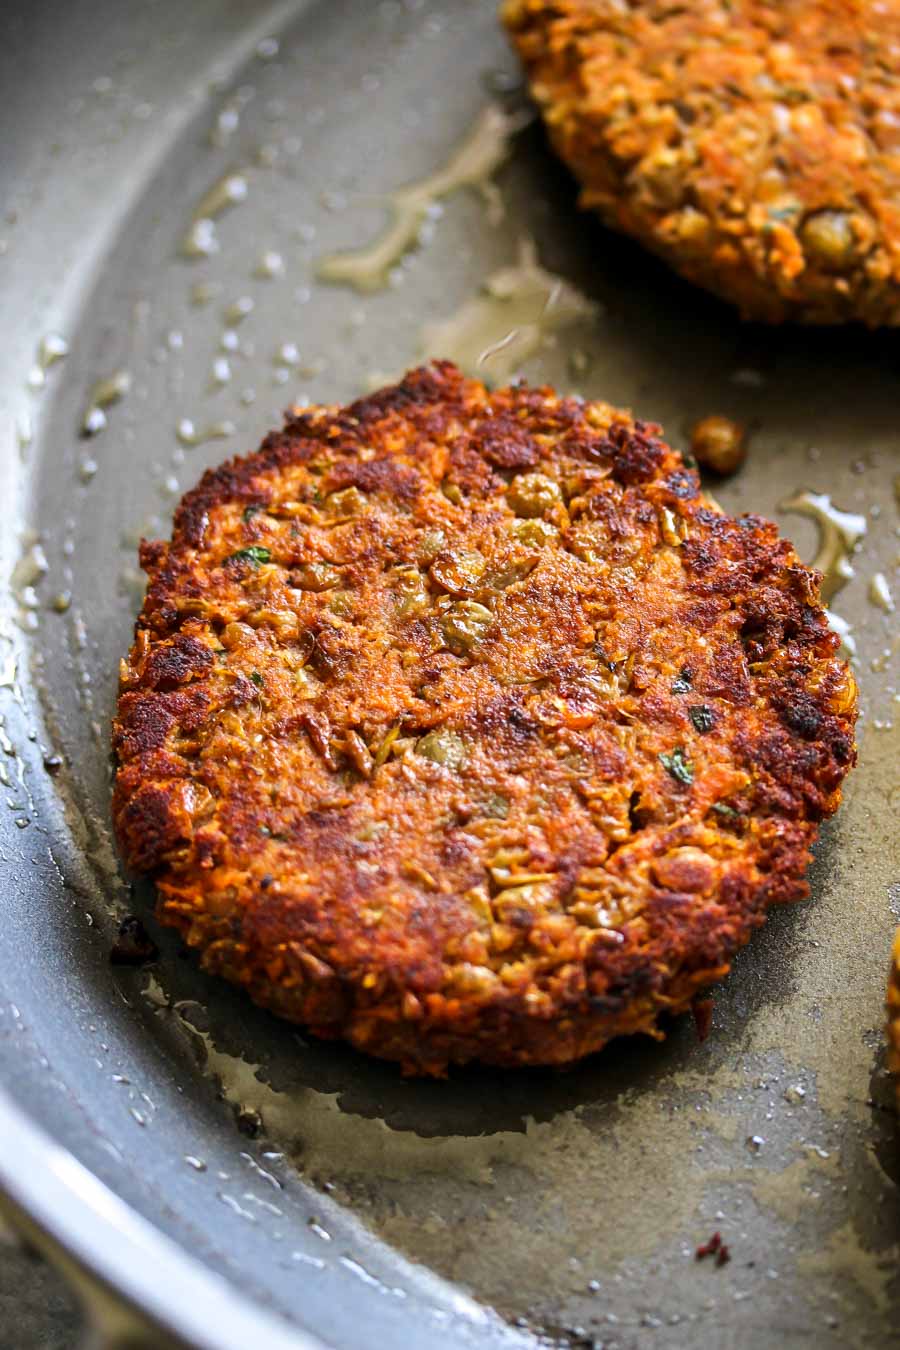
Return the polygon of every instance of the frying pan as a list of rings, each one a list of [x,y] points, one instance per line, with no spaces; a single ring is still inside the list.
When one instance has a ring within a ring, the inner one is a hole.
[[[3,6],[0,68],[4,115],[0,173],[0,404],[4,589],[1,637],[3,938],[0,948],[0,1172],[4,1211],[77,1283],[98,1345],[494,1347],[545,1343],[618,1346],[884,1346],[897,1326],[900,1242],[893,1092],[884,1073],[881,1026],[885,965],[897,907],[895,623],[875,574],[896,591],[899,345],[895,334],[752,329],[575,210],[573,186],[549,154],[537,124],[520,129],[498,174],[502,219],[471,192],[455,193],[387,289],[365,296],[315,279],[321,254],[365,242],[381,227],[385,194],[444,162],[486,102],[522,103],[492,4],[467,0],[256,4],[243,0],[77,0]],[[568,1073],[464,1071],[441,1083],[404,1081],[394,1068],[307,1038],[205,978],[172,937],[152,929],[152,895],[121,876],[109,838],[108,721],[137,603],[133,573],[136,536],[164,532],[175,500],[210,463],[255,445],[291,401],[348,398],[420,359],[423,323],[452,314],[516,256],[523,236],[533,240],[543,266],[591,300],[596,309],[524,362],[525,375],[640,410],[685,445],[692,422],[717,411],[751,426],[751,454],[741,474],[714,489],[725,509],[774,515],[808,558],[817,551],[815,524],[781,507],[799,489],[825,494],[868,526],[832,607],[849,625],[863,701],[859,764],[811,871],[812,901],[775,913],[716,995],[712,1033],[702,1044],[686,1019],[663,1042],[620,1042]],[[244,175],[249,192],[216,222],[217,253],[186,259],[180,248],[198,201],[226,173]],[[108,953],[124,914],[143,915],[161,947],[148,968],[111,967]],[[92,387],[118,373],[121,398],[103,409],[107,426],[91,439],[80,434]],[[183,419],[229,433],[193,447],[178,440]],[[731,1250],[728,1265],[694,1258],[715,1229]],[[253,311],[231,329],[223,310],[245,296]]]

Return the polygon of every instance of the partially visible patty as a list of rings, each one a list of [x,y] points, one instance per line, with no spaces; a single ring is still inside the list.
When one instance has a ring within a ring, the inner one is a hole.
[[[597,210],[607,224],[639,239],[689,280],[736,304],[744,317],[770,322],[834,323],[857,319],[874,326],[900,324],[900,3],[896,0],[696,0],[684,5],[661,0],[504,0],[503,16],[556,149],[582,184],[581,204]]]
[[[895,1076],[895,1086],[900,1106],[900,928],[898,928],[893,941],[886,999],[888,1048],[887,1067]]]
[[[753,515],[731,520],[700,495],[697,478],[653,426],[609,407],[522,385],[491,391],[440,362],[350,406],[299,410],[252,455],[208,472],[176,511],[172,541],[141,546],[150,585],[123,674],[114,738],[119,763],[112,810],[128,864],[157,878],[162,921],[177,926],[205,963],[281,1014],[419,1072],[442,1073],[449,1062],[560,1063],[585,1055],[621,1032],[655,1032],[660,1013],[685,1010],[698,990],[719,978],[772,903],[799,898],[817,822],[838,806],[841,782],[854,760],[855,687],[819,604],[818,581],[771,524]]]

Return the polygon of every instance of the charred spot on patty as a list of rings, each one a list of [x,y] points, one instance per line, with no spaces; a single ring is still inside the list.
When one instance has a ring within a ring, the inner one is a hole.
[[[535,1064],[571,1062],[624,1032],[656,1033],[661,1013],[687,1011],[762,921],[768,904],[798,898],[818,822],[838,806],[841,782],[854,758],[855,686],[819,602],[816,577],[760,517],[734,521],[711,509],[662,431],[613,408],[522,385],[491,391],[440,361],[351,406],[304,409],[252,454],[210,471],[177,508],[172,541],[142,547],[150,583],[122,680],[114,741],[118,764],[112,811],[127,863],[156,878],[160,920],[178,928],[206,965],[279,1014],[421,1073],[443,1073],[449,1063]]]

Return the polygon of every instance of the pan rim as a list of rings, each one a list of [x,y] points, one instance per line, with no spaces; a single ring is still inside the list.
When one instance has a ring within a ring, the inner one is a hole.
[[[19,1233],[62,1269],[84,1306],[89,1323],[102,1345],[113,1318],[117,1334],[107,1344],[117,1344],[124,1319],[130,1333],[164,1333],[176,1344],[189,1345],[194,1350],[246,1350],[247,1344],[265,1344],[268,1350],[327,1350],[327,1343],[301,1328],[275,1318],[140,1215],[23,1111],[5,1088],[0,1088],[0,1134],[5,1144],[0,1153],[0,1211]]]

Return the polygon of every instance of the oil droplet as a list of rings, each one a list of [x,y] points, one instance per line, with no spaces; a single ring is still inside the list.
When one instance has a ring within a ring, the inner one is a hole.
[[[226,385],[231,380],[231,368],[228,360],[224,357],[219,357],[213,362],[212,369],[212,380],[215,385],[220,386]]]
[[[228,306],[223,314],[227,324],[232,325],[239,323],[254,310],[254,300],[249,296],[241,296]]]
[[[818,526],[820,535],[818,551],[811,565],[824,574],[820,592],[826,606],[855,573],[848,559],[866,532],[867,524],[865,515],[841,511],[832,504],[829,495],[803,490],[782,502],[779,509],[802,515],[814,520]]]
[[[255,275],[261,279],[273,279],[283,276],[285,271],[285,265],[282,257],[277,251],[267,250],[261,256],[255,270]]]
[[[219,1199],[231,1209],[236,1214],[252,1223],[256,1222],[255,1216],[250,1212],[244,1209],[235,1198],[225,1193],[219,1192],[218,1195]]]
[[[359,1262],[349,1256],[340,1256],[339,1263],[363,1283],[378,1290],[382,1293],[402,1298],[406,1297],[405,1292],[397,1288],[390,1288],[374,1276]]]
[[[843,650],[850,656],[855,656],[857,649],[856,641],[852,635],[851,625],[841,616],[830,610],[826,609],[825,614],[831,629],[840,637]]]
[[[38,350],[38,363],[41,369],[46,371],[54,364],[69,354],[69,343],[61,336],[57,334],[49,334],[41,339]]]
[[[199,282],[192,285],[190,292],[190,302],[196,307],[202,307],[209,303],[220,293],[222,288],[219,283],[205,282]]]
[[[231,172],[226,174],[210,187],[195,208],[189,228],[182,241],[181,253],[188,258],[211,256],[220,249],[215,230],[215,220],[228,209],[246,200],[249,192],[248,180],[244,174]]]
[[[33,424],[31,416],[27,413],[23,413],[18,419],[16,428],[19,451],[23,452],[30,446],[33,440]]]
[[[19,600],[28,592],[45,576],[49,568],[47,557],[42,547],[33,534],[25,539],[25,547],[11,574],[10,587]]]
[[[894,611],[895,605],[887,579],[883,573],[879,572],[872,576],[869,585],[869,600],[889,614]]]
[[[538,350],[547,336],[580,321],[588,321],[597,314],[597,306],[566,280],[541,268],[533,241],[526,239],[521,242],[518,261],[492,274],[484,283],[480,293],[463,303],[459,310],[449,318],[424,325],[422,332],[422,353],[452,360],[467,373],[502,383]]]
[[[762,1136],[753,1134],[746,1139],[746,1145],[749,1150],[754,1153],[759,1153],[763,1147],[765,1142]]]
[[[105,409],[121,400],[130,390],[132,380],[129,371],[119,370],[95,383],[89,392],[86,409],[82,419],[81,432],[83,436],[92,436],[103,430],[107,424]]]
[[[274,1174],[261,1167],[260,1165],[249,1153],[241,1152],[240,1157],[253,1172],[261,1179],[277,1191],[283,1190],[283,1186],[281,1182]]]
[[[190,258],[209,258],[218,252],[220,245],[216,234],[214,221],[206,219],[200,219],[192,223],[182,241],[181,250],[183,256]]]
[[[222,107],[217,116],[209,137],[210,143],[214,148],[222,148],[226,146],[239,127],[240,119],[240,107],[233,103],[229,103]]]
[[[215,439],[224,439],[234,434],[236,430],[234,423],[224,420],[212,423],[202,428],[198,429],[192,420],[185,418],[179,421],[176,428],[176,435],[182,445],[194,447]]]
[[[275,356],[275,363],[287,366],[296,367],[300,362],[300,353],[298,348],[294,342],[284,342],[278,349]]]
[[[488,104],[480,113],[464,139],[445,164],[432,175],[394,191],[387,199],[390,220],[385,230],[368,246],[329,255],[321,260],[317,274],[322,280],[351,286],[362,292],[373,292],[385,287],[395,264],[420,241],[420,235],[439,201],[465,186],[481,191],[495,216],[503,211],[492,177],[509,155],[513,136],[533,118],[529,110],[508,113],[495,104]]]
[[[295,1261],[312,1267],[316,1269],[321,1270],[325,1268],[325,1262],[320,1258],[313,1257],[296,1250],[291,1253],[291,1259]]]
[[[228,173],[218,180],[203,196],[195,209],[193,219],[215,219],[230,207],[245,201],[249,192],[249,186],[246,176],[240,173]]]

